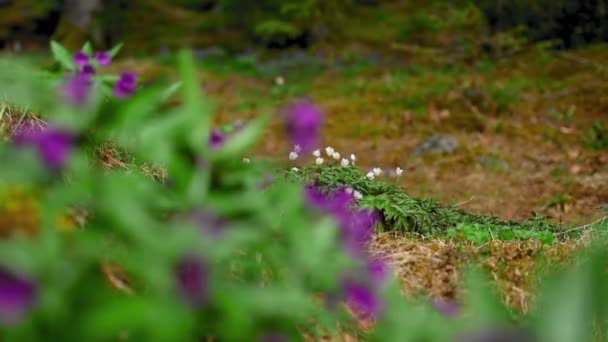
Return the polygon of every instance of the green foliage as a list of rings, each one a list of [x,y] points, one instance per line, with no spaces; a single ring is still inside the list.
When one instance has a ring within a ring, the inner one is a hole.
[[[608,32],[606,4],[604,1],[590,0],[515,0],[511,1],[489,0],[475,0],[474,2],[485,15],[488,25],[495,31],[505,30],[522,27],[526,37],[534,41],[548,40],[557,42],[561,45],[568,48],[592,42],[605,41],[608,37]]]
[[[351,0],[326,1],[318,0],[291,0],[285,1],[279,0],[246,1],[240,0],[219,0],[219,8],[229,21],[229,25],[234,25],[246,30],[268,44],[276,44],[281,45],[286,44],[288,40],[292,40],[301,36],[310,35],[315,25],[336,29],[339,27],[336,22],[351,5]]]
[[[595,150],[608,149],[608,127],[603,121],[596,120],[589,129],[585,141],[585,146],[590,149]]]

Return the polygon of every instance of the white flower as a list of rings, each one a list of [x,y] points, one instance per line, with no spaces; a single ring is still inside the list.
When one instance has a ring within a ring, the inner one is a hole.
[[[299,145],[294,145],[294,152],[299,153],[301,152],[301,146]]]
[[[374,168],[372,171],[375,176],[380,176],[382,174],[382,170],[379,168]]]
[[[318,158],[321,156],[321,153],[319,149],[315,150],[312,154],[314,154],[312,155]]]
[[[363,196],[360,192],[355,190],[353,194],[354,198],[358,200],[360,200],[364,197]]]
[[[355,191],[351,188],[346,188],[345,191],[347,194],[353,194],[353,191]]]
[[[289,157],[289,159],[293,161],[297,159],[298,158],[298,154],[295,152],[290,152]]]
[[[403,170],[399,167],[397,167],[395,172],[396,176],[401,176],[403,172]]]
[[[350,158],[354,163],[356,160],[356,156],[353,154],[352,155],[351,153]]]
[[[373,172],[371,170],[366,176],[368,179],[373,180],[375,177]]]
[[[279,86],[282,86],[284,83],[284,78],[281,76],[277,76],[275,79],[275,84]]]
[[[324,161],[324,159],[320,157],[317,157],[315,161],[316,164],[318,165],[322,165]]]
[[[293,167],[291,170],[294,172],[298,172],[300,170],[296,167]]]
[[[341,166],[344,167],[348,167],[349,165],[349,160],[344,158],[341,161]]]
[[[249,158],[245,157],[244,157],[242,161],[244,162],[242,163],[249,164],[251,162]]]
[[[342,157],[341,156],[340,153],[336,152],[335,151],[332,155],[333,159],[338,160]]]
[[[325,148],[326,154],[330,157],[332,157],[335,151],[334,148],[328,146],[328,147]]]

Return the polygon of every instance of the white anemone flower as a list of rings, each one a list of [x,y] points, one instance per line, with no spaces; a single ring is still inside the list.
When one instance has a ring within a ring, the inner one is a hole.
[[[296,152],[290,152],[289,157],[289,159],[293,161],[297,159],[298,157],[298,153]]]
[[[401,176],[403,172],[403,171],[404,170],[399,167],[397,167],[395,172],[396,176]]]
[[[340,160],[341,156],[340,153],[336,152],[335,151],[332,155],[332,158],[336,160]]]
[[[341,166],[344,167],[348,167],[349,165],[349,160],[344,158],[341,161]]]
[[[298,172],[300,170],[296,167],[293,167],[291,170],[294,172]]]
[[[329,146],[325,148],[325,153],[326,151],[327,156],[332,157],[335,152],[335,149]]]
[[[372,172],[374,171],[369,171],[371,172],[367,173],[366,177],[371,180],[373,180],[375,177],[374,173]]]
[[[318,165],[322,165],[324,163],[324,159],[320,157],[317,157],[315,161],[316,164]]]
[[[321,153],[319,149],[315,150],[312,154],[314,154],[312,155],[318,158],[321,156]]]
[[[363,196],[360,192],[355,190],[353,194],[353,195],[356,200],[360,200],[364,197]]]
[[[379,168],[375,168],[371,171],[373,172],[375,176],[380,176],[382,174],[382,170]]]

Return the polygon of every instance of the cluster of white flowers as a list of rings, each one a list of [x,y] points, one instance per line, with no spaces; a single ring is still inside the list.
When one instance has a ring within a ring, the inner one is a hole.
[[[351,188],[346,188],[346,193],[353,196],[356,200],[361,200],[363,197],[363,195],[358,191]]]
[[[327,145],[324,150],[327,157],[340,162],[340,166],[345,167],[354,166],[357,159],[354,154],[350,154],[350,158],[342,158],[341,154],[332,147]],[[312,156],[315,157],[315,165],[322,165],[326,162],[322,155],[321,149],[317,149],[312,152]],[[366,178],[372,180],[382,175],[383,169],[375,167],[366,174]],[[293,161],[298,159],[301,150],[300,146],[296,145],[289,155],[289,159]],[[387,173],[391,176],[395,176],[400,177],[403,173],[403,169],[397,167],[394,172],[391,170]],[[355,197],[363,197],[360,193],[356,192]],[[294,167],[292,170],[296,171],[298,169]]]

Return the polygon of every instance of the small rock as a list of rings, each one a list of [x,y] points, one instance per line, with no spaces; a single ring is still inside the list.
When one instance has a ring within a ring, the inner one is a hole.
[[[453,153],[457,149],[458,145],[458,141],[453,137],[448,135],[437,134],[432,136],[420,144],[415,147],[411,154],[413,156],[417,156],[422,154],[433,153]]]

